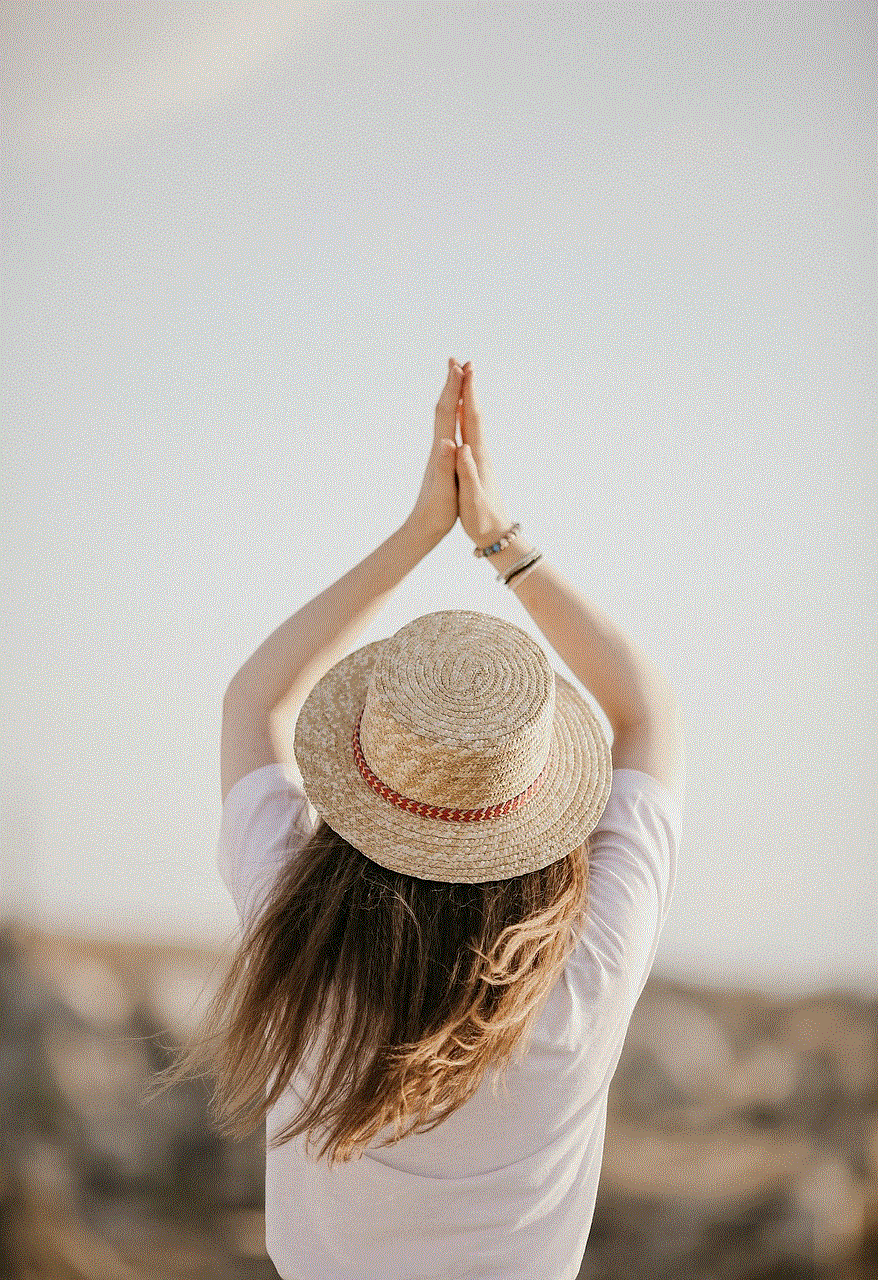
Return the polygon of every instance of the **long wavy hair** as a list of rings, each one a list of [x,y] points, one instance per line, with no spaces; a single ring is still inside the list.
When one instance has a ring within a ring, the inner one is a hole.
[[[269,1142],[272,1149],[304,1133],[308,1150],[319,1131],[326,1138],[317,1158],[328,1154],[329,1165],[358,1158],[388,1124],[394,1131],[380,1146],[435,1127],[473,1095],[490,1065],[495,1067],[493,1090],[514,1058],[523,1059],[539,1016],[577,940],[587,905],[589,840],[542,870],[484,883],[452,883],[417,878],[385,868],[366,857],[319,818],[310,837],[277,874],[261,911],[249,924],[194,1037],[162,1073],[150,1097],[204,1067],[215,1082],[209,1111],[220,1134],[240,1140],[258,1126],[328,1029],[305,1107]]]

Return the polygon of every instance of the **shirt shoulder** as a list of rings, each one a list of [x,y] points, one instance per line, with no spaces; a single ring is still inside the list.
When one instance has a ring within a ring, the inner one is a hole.
[[[267,891],[282,866],[305,843],[312,833],[317,817],[304,792],[286,765],[276,762],[244,774],[229,790],[223,803],[216,859],[219,873],[231,896],[243,923],[250,922],[264,902]]]
[[[629,1013],[636,1004],[654,962],[662,930],[668,915],[676,883],[683,826],[683,800],[654,777],[637,769],[622,768],[613,771],[610,796],[598,823],[591,834],[586,921],[579,945],[582,952],[598,965],[608,983],[615,984]]]

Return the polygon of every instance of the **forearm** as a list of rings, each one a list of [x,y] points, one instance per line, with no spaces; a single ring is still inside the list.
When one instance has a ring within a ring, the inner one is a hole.
[[[437,544],[437,540],[406,521],[362,561],[291,616],[268,637],[238,671],[229,685],[229,691],[244,696],[252,706],[255,702],[270,711],[287,698],[296,686],[306,695],[316,682],[351,649],[358,637],[389,599],[400,582]]]
[[[518,582],[515,578],[509,585],[560,657],[595,698],[605,713],[615,735],[619,729],[665,709],[676,697],[664,676],[615,622],[582,596],[564,577],[544,552],[543,559]],[[506,571],[523,558],[533,545],[517,536],[509,546],[486,560],[495,573]]]

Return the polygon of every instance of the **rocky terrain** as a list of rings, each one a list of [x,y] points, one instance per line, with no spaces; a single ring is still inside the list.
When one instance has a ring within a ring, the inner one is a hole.
[[[653,973],[637,1005],[611,1093],[601,1186],[580,1280],[861,1280],[878,1276],[878,1003],[839,992],[780,1002],[749,991],[735,993],[682,986]],[[194,1026],[215,985],[223,960],[216,951],[62,938],[7,926],[0,933],[0,1205],[0,1276],[24,1280],[265,1280],[277,1275],[264,1253],[262,1137],[231,1145],[210,1132],[203,1082],[189,1082],[145,1105],[141,1099],[153,1073],[169,1061],[162,1047]]]

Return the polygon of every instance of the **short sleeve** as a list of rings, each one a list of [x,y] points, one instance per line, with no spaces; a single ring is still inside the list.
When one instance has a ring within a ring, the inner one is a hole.
[[[583,934],[584,944],[615,986],[621,984],[620,997],[629,1013],[637,1002],[653,964],[674,891],[682,832],[682,802],[660,781],[639,769],[614,769],[608,803],[591,836],[587,921]]]
[[[234,902],[242,923],[250,923],[264,902],[268,890],[281,867],[309,839],[317,817],[304,792],[280,763],[273,763],[245,774],[228,791],[223,805],[216,857],[218,871]]]

